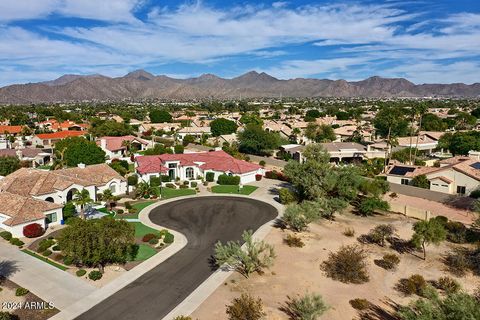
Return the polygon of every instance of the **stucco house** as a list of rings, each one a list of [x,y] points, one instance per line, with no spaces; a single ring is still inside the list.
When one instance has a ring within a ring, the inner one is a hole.
[[[184,127],[177,131],[176,135],[178,139],[182,140],[188,135],[193,136],[196,138],[200,138],[205,135],[209,136],[210,134],[211,136],[211,128],[209,127]]]
[[[114,137],[107,136],[99,138],[96,142],[101,149],[105,151],[106,155],[109,159],[120,158],[127,156],[127,148],[124,143],[126,141],[130,142],[134,150],[139,151],[145,150],[152,143],[148,141],[131,135],[126,136]]]
[[[10,231],[14,229],[22,231],[23,225],[36,222],[44,226],[60,224],[63,218],[62,213],[63,205],[74,198],[75,192],[84,189],[88,191],[92,200],[96,201],[99,194],[109,188],[115,196],[126,193],[126,180],[106,164],[98,164],[89,166],[81,165],[77,167],[52,171],[47,171],[30,168],[22,168],[0,180],[0,228]],[[12,205],[17,204],[18,208]],[[9,199],[4,201],[1,199]]]
[[[136,172],[143,181],[149,182],[151,177],[157,177],[160,175],[168,175],[172,181],[178,178],[181,180],[193,180],[199,178],[204,178],[208,172],[213,172],[216,181],[219,175],[224,174],[232,175],[240,177],[240,182],[244,184],[255,181],[255,175],[259,174],[264,176],[264,169],[258,165],[234,158],[222,150],[218,151],[202,152],[179,154],[168,154],[149,156],[140,156],[136,157]]]
[[[56,144],[55,143],[63,139],[71,137],[76,137],[83,136],[87,134],[85,131],[57,131],[59,132],[38,134],[34,136],[32,140],[32,146],[52,147]]]
[[[424,174],[430,183],[429,189],[435,191],[451,194],[468,195],[473,191],[480,187],[480,160],[476,158],[460,156],[440,161],[440,167],[426,167],[397,164],[391,166],[386,173],[387,181],[394,183],[408,185],[412,183],[413,178]]]

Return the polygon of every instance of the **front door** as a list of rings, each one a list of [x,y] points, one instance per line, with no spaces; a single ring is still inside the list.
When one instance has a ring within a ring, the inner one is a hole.
[[[174,181],[175,179],[175,169],[170,169],[168,174],[169,176],[170,181]]]

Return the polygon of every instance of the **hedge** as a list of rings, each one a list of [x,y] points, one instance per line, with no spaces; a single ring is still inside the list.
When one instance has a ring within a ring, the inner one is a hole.
[[[6,240],[9,241],[10,241],[11,237],[12,239],[12,235],[11,233],[7,231],[2,231],[4,232],[0,232],[0,237],[1,237]]]
[[[173,243],[174,239],[174,235],[170,233],[166,233],[168,234],[165,234],[164,239],[163,238],[164,243],[168,244]]]
[[[100,271],[94,270],[90,272],[88,276],[90,280],[96,281],[102,278],[102,273]]]
[[[215,176],[214,172],[207,172],[206,175],[206,181],[211,182],[215,181],[214,180],[214,176]]]
[[[76,271],[76,275],[79,277],[80,277],[84,276],[87,272],[87,271],[83,269],[80,269]]]
[[[240,181],[240,177],[238,176],[231,176],[224,174],[223,174],[219,176],[218,179],[217,183],[221,185],[239,185]]]

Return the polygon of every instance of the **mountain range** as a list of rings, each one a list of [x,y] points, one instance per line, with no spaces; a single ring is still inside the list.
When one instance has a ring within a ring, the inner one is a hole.
[[[195,78],[183,79],[176,79],[162,75],[156,76],[143,70],[138,70],[121,77],[112,78],[98,74],[90,75],[65,75],[55,80],[43,82],[11,85],[0,88],[0,104],[20,104],[87,101],[134,101],[157,100],[190,100],[211,98],[224,99],[234,98],[287,97],[369,97],[373,98],[388,97],[480,97],[480,83],[469,85],[461,83],[447,84],[425,84],[417,85],[403,78],[383,78],[376,76],[360,81],[354,81],[299,78],[287,80],[280,80],[265,73],[260,73],[252,71],[231,79],[222,78],[212,74],[205,74]]]

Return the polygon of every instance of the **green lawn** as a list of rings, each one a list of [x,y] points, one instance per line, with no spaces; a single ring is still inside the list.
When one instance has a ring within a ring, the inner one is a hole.
[[[151,257],[157,253],[157,251],[153,248],[150,246],[146,244],[140,244],[139,247],[137,254],[133,260],[131,261],[141,261],[149,259]]]
[[[135,227],[135,237],[137,238],[141,238],[146,234],[150,233],[154,233],[159,234],[159,231],[155,229],[149,227],[139,222],[131,222]]]
[[[68,269],[68,268],[64,266],[59,264],[52,261],[47,258],[37,254],[29,250],[25,249],[21,250],[21,251],[42,261],[43,261],[55,267],[64,271]]]
[[[193,189],[176,189],[164,187],[162,189],[162,199],[168,199],[181,196],[194,195],[196,194],[196,191]]]
[[[139,212],[146,207],[156,202],[157,201],[144,201],[146,202],[137,203],[132,205],[133,208],[137,209],[137,212],[132,214],[121,215],[121,216],[118,215],[114,218],[119,219],[138,219]]]
[[[212,192],[215,193],[235,194],[248,195],[255,191],[255,190],[259,187],[246,185],[242,187],[240,191],[239,190],[239,186],[231,185],[218,185],[212,187]]]

